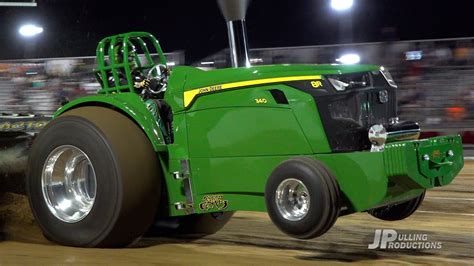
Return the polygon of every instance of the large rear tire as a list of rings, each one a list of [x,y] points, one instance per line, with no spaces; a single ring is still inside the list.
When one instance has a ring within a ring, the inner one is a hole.
[[[368,211],[369,214],[379,219],[387,221],[395,221],[404,219],[412,215],[416,211],[423,201],[425,194],[425,190],[423,193],[417,197],[407,201],[395,204],[393,204],[377,208],[372,209]]]
[[[67,112],[51,122],[43,129],[35,141],[31,149],[28,167],[27,184],[30,206],[46,238],[63,245],[85,247],[117,247],[126,246],[140,236],[148,229],[154,218],[160,196],[161,174],[158,160],[150,142],[138,126],[125,115],[104,107],[81,107]]]
[[[282,231],[291,236],[302,239],[307,239],[317,237],[325,233],[333,226],[340,212],[340,192],[336,179],[322,163],[314,159],[303,157],[299,157],[282,162],[272,173],[267,182],[265,192],[265,197],[268,214],[275,225]]]

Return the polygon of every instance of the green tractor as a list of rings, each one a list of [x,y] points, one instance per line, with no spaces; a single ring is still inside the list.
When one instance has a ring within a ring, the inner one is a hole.
[[[248,60],[243,8],[229,11],[224,4],[237,1],[219,1],[228,22],[233,68],[204,71],[193,67],[177,66],[170,70],[157,40],[150,33],[134,32],[105,38],[98,44],[96,77],[103,87],[97,95],[77,99],[62,106],[34,141],[29,158],[27,185],[32,211],[46,237],[60,244],[84,247],[118,247],[128,245],[152,227],[163,233],[211,234],[217,232],[238,210],[267,212],[276,226],[288,235],[303,239],[315,238],[328,231],[339,216],[365,211],[382,220],[401,220],[411,215],[422,202],[426,189],[449,184],[463,167],[462,143],[459,136],[447,136],[418,140],[420,130],[416,122],[398,122],[395,95],[396,85],[386,69],[373,65],[286,65],[250,66]]]

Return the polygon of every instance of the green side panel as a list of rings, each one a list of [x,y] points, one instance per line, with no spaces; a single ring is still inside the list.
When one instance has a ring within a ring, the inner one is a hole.
[[[130,116],[142,129],[146,134],[152,144],[155,151],[166,151],[167,147],[164,143],[162,133],[156,120],[146,107],[144,102],[136,93],[122,93],[118,94],[107,94],[90,96],[79,98],[63,106],[55,112],[54,117],[61,115],[64,112],[70,109],[90,105],[105,105],[120,110]]]
[[[292,109],[293,113],[297,120],[300,127],[312,149],[312,153],[318,154],[327,153],[331,153],[331,149],[327,139],[319,113],[315,102],[312,96],[302,91],[287,86],[281,85],[283,91],[288,100],[289,104]]]
[[[189,137],[189,153],[191,158],[196,158],[248,156],[266,156],[288,154],[311,154],[311,149],[294,116],[291,109],[281,108],[271,108],[249,107],[233,108],[229,107],[203,110],[198,112],[192,112],[187,114],[187,118]]]
[[[204,197],[208,195],[220,195],[228,202],[227,211],[237,210],[266,211],[263,193],[268,176],[278,164],[294,156],[309,155],[315,152],[325,153],[330,151],[314,101],[310,95],[285,85],[276,84],[267,86],[261,86],[218,93],[199,98],[186,114],[192,182],[193,186],[195,208],[197,212],[215,211],[219,209],[202,210],[199,205],[205,201]],[[283,92],[287,98],[289,104],[278,104],[269,91],[277,89]]]
[[[218,158],[192,158],[191,162],[193,191],[194,189],[195,209],[201,211],[199,204],[203,202],[203,197],[208,194],[222,194],[225,200],[228,200],[228,207],[226,210],[266,211],[264,196],[265,185],[268,177],[276,166],[283,161],[291,157],[289,156],[260,156],[258,157],[240,157]]]
[[[270,150],[268,155],[281,154],[307,154],[306,145],[302,149],[296,143],[306,140],[310,145],[312,153],[327,153],[331,152],[314,100],[311,95],[288,86],[280,84],[261,86],[217,93],[198,98],[187,113],[197,113],[191,117],[201,117],[196,128],[200,130],[198,136],[206,136],[212,133],[202,131],[211,128],[216,128],[211,132],[220,132],[216,134],[223,136],[224,141],[228,142],[229,134],[239,134],[239,138],[243,138],[253,131],[261,138],[256,138],[255,146],[242,146],[241,149],[252,149],[258,152],[267,141],[276,141],[261,135],[261,129],[278,138],[279,143],[276,148],[281,148],[280,154]],[[288,104],[277,103],[271,94],[270,90],[280,90],[287,98]],[[201,116],[212,112],[215,116],[211,122],[209,118]],[[216,140],[216,135],[211,139],[207,140],[211,146]],[[193,138],[190,142],[194,141],[195,136],[194,131],[189,131]],[[222,112],[233,113],[221,118]],[[189,121],[194,124],[194,118]],[[278,109],[270,111],[269,108]],[[247,107],[253,108],[240,110]],[[264,154],[261,150],[258,154]],[[212,111],[208,109],[219,109]],[[207,110],[203,114],[202,110]],[[222,146],[220,143],[215,145]]]
[[[277,84],[266,86],[261,86],[212,94],[198,98],[187,112],[190,152],[191,157],[255,156],[262,155],[283,155],[292,154],[296,155],[316,153],[329,153],[330,149],[314,100],[310,95],[285,85]],[[288,104],[277,103],[271,94],[270,90],[280,90],[287,98]]]

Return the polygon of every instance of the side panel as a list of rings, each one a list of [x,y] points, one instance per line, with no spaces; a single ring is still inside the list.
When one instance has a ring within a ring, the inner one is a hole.
[[[305,136],[311,147],[313,153],[318,154],[331,153],[331,149],[327,139],[317,107],[312,96],[302,91],[282,85],[281,87],[288,99],[290,107],[292,108],[293,113],[297,120]]]
[[[290,154],[310,154],[311,150],[307,141],[290,109],[276,108],[240,107],[242,108],[226,108],[205,110],[188,114],[187,121],[188,123],[190,158],[201,158],[257,156],[279,155]]]
[[[226,210],[230,211],[237,210],[266,211],[264,196],[265,185],[268,177],[276,166],[283,161],[291,157],[289,156],[263,156],[259,157],[243,157],[213,158],[192,158],[191,161],[193,184],[195,203],[195,209],[200,212],[211,211],[219,211],[216,207],[209,209],[201,209],[200,203],[205,202],[204,196],[210,194],[218,194],[223,196],[223,200],[228,200],[228,205]]]
[[[190,152],[190,157],[252,156],[259,156],[322,153],[329,153],[330,151],[317,109],[313,98],[308,94],[284,85],[272,85],[211,94],[198,98],[192,107],[187,113],[189,130]],[[277,103],[270,92],[276,90],[283,94],[288,103]]]
[[[196,211],[218,211],[218,209],[201,209],[200,203],[206,202],[203,197],[207,194],[220,194],[228,203],[226,210],[244,210],[265,211],[263,194],[268,176],[279,163],[292,156],[311,154],[312,150],[290,105],[277,103],[270,93],[270,89],[286,89],[286,86],[263,86],[207,95],[198,99],[186,114],[190,160]]]
[[[189,153],[191,158],[206,158],[279,155],[304,154],[311,154],[311,149],[299,124],[288,104],[278,104],[272,97],[268,88],[264,87],[253,88],[219,93],[202,97],[196,103],[195,107],[187,113],[187,119],[189,146]]]

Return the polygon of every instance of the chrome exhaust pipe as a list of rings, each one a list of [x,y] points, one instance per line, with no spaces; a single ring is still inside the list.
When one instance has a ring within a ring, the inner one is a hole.
[[[250,62],[248,52],[248,45],[245,20],[246,13],[250,0],[217,0],[219,6],[224,17],[227,22],[229,43],[230,52],[232,67],[250,67]]]

